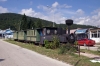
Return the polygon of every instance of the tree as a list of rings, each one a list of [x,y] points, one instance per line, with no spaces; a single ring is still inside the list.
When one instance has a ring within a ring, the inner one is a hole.
[[[35,27],[35,23],[31,20],[33,19],[30,19],[27,25],[28,25],[28,29],[36,28]]]
[[[13,30],[20,30],[20,24],[18,23],[14,23],[14,27],[15,29]]]
[[[26,24],[28,27],[27,22],[30,22],[28,20],[30,20],[30,19],[33,20],[32,23],[35,23],[34,25],[37,27],[36,25],[40,24],[40,23],[37,23],[37,22],[39,19],[32,17],[26,16],[24,13],[22,16],[21,14],[16,14],[16,13],[2,13],[0,14],[0,29],[6,30],[5,29],[6,29],[10,27],[11,29],[13,29],[13,30],[20,30],[21,29],[22,30],[24,28],[25,29],[24,26],[21,25]],[[78,25],[78,24],[74,24],[72,26],[71,29],[77,29],[77,28],[98,28],[96,26],[91,26],[91,25]],[[48,27],[49,25],[51,27],[53,26],[53,23],[51,21],[47,21],[47,20],[40,19],[41,24],[42,23],[42,28],[44,26]],[[67,26],[65,24],[61,24],[61,26],[60,26],[61,28],[66,28]],[[56,25],[59,27],[59,24]],[[27,27],[26,29],[28,29]],[[23,17],[23,20],[22,20]],[[35,27],[32,27],[35,28]],[[24,22],[26,22],[24,23]],[[35,24],[37,24],[35,25]],[[25,20],[24,19],[25,19]],[[23,28],[22,27],[23,27]]]
[[[37,19],[36,26],[38,28],[42,28],[43,26],[42,21],[39,19]]]
[[[25,14],[22,16],[21,24],[21,28],[22,30],[26,30],[28,26],[27,23],[28,25],[27,20],[27,18]]]

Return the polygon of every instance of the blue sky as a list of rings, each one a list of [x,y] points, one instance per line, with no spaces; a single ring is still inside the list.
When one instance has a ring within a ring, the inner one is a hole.
[[[99,6],[100,0],[0,0],[0,13],[4,13],[8,12],[17,13],[24,14],[24,13],[29,16],[33,17],[37,17],[43,19],[56,22],[57,23],[65,23],[65,20],[70,18],[74,20],[74,23],[81,24],[91,25],[95,26],[99,26],[100,22],[100,4]],[[47,6],[48,4],[48,8]]]

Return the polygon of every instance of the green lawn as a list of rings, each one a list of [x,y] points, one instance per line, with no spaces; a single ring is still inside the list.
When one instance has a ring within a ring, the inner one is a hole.
[[[7,42],[20,46],[24,48],[26,48],[39,53],[47,56],[58,60],[62,61],[66,63],[68,63],[74,66],[100,66],[100,63],[94,63],[90,62],[90,58],[89,58],[82,56],[79,57],[79,56],[75,54],[71,54],[67,53],[62,55],[63,54],[58,54],[59,50],[60,49],[51,50],[53,49],[46,49],[45,47],[37,46],[33,44],[23,43],[11,40],[6,40]]]

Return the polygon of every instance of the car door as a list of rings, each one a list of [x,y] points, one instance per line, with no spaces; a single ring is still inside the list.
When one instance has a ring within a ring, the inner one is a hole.
[[[80,45],[84,45],[85,41],[84,39],[80,39],[79,41],[78,39],[78,44]]]
[[[83,42],[83,46],[85,44],[86,46],[87,42],[87,39],[84,39]]]

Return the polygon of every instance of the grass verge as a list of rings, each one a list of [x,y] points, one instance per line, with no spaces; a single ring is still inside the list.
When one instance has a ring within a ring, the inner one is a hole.
[[[58,60],[62,61],[66,63],[68,63],[74,66],[100,66],[100,63],[93,63],[89,61],[91,59],[83,56],[81,56],[79,57],[78,55],[74,54],[67,53],[62,55],[63,54],[58,54],[59,50],[60,49],[51,50],[53,49],[46,49],[45,47],[37,46],[33,44],[31,44],[23,43],[11,40],[5,40],[8,42],[22,47],[25,48],[32,50],[39,53],[47,56]]]

